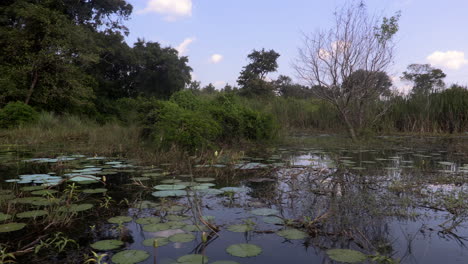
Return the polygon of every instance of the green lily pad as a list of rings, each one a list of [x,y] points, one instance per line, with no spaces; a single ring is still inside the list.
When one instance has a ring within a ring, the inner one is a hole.
[[[275,209],[265,208],[258,208],[260,209],[255,209],[251,211],[252,214],[262,216],[274,215],[279,214],[279,211]]]
[[[124,245],[124,242],[119,240],[100,240],[102,241],[98,241],[90,245],[93,249],[99,250],[103,251],[112,250],[119,248]]]
[[[136,181],[147,181],[151,179],[148,177],[134,177],[132,178],[131,179],[131,180]]]
[[[188,186],[184,185],[179,185],[175,184],[171,185],[167,184],[162,184],[164,185],[157,185],[153,187],[154,189],[159,190],[181,190],[186,188]]]
[[[134,205],[135,208],[143,209],[158,208],[160,205],[157,203],[149,201],[144,200],[144,201],[139,202]]]
[[[143,231],[150,232],[156,232],[163,231],[171,229],[170,225],[169,225],[165,223],[157,223],[159,224],[154,224],[144,225],[143,227]]]
[[[333,260],[344,263],[358,263],[363,262],[367,260],[367,256],[359,251],[347,249],[331,249],[326,251],[327,255]]]
[[[45,198],[41,197],[24,197],[20,198],[17,198],[13,200],[11,200],[12,203],[27,204],[33,204],[37,202],[47,202],[49,201]]]
[[[190,254],[178,258],[177,261],[178,263],[189,264],[204,264],[208,262],[208,257],[200,254]]]
[[[166,184],[172,184],[181,182],[183,180],[173,179],[165,179],[167,180],[162,180],[161,183]]]
[[[1,213],[0,211],[0,222],[8,220],[12,218],[13,217],[9,214]]]
[[[232,225],[228,226],[227,230],[231,231],[232,232],[246,232],[254,230],[253,226],[252,225],[242,224],[238,224],[236,225]]]
[[[144,261],[145,260],[151,256],[146,251],[140,250],[126,250],[118,253],[113,256],[111,260],[115,263],[118,264],[132,264]]]
[[[209,231],[209,229],[204,225],[187,225],[183,227],[182,226],[182,230],[187,231],[185,232],[190,232],[205,231]]]
[[[71,205],[67,207],[68,206],[62,206],[58,208],[58,211],[65,212],[79,212],[88,210],[94,207],[94,205],[92,204],[71,204]]]
[[[131,222],[132,221],[132,217],[128,216],[115,216],[117,217],[113,217],[107,220],[109,223],[118,224],[122,224],[127,222]]]
[[[225,261],[221,260],[223,261],[217,261],[210,263],[213,264],[240,264],[240,263],[233,261]]]
[[[157,191],[152,193],[153,196],[158,197],[175,197],[186,196],[187,194],[187,192],[183,190],[168,190],[164,191]]]
[[[16,214],[16,217],[21,218],[34,218],[43,216],[48,214],[48,212],[44,210],[31,210],[33,211],[28,211]]]
[[[184,215],[167,215],[166,218],[167,220],[174,221],[181,221],[185,220],[190,219],[190,216]]]
[[[136,223],[143,225],[154,224],[156,224],[160,222],[162,220],[158,217],[142,217],[144,218],[140,218],[136,220]]]
[[[103,193],[107,192],[107,189],[105,188],[97,188],[95,189],[85,189],[81,192],[88,194],[92,194]]]
[[[284,220],[276,216],[267,216],[262,219],[265,223],[274,224],[284,224]]]
[[[160,247],[168,244],[171,242],[165,237],[157,237],[153,238],[145,239],[142,243],[144,246],[153,247],[156,245],[156,247]]]
[[[47,189],[48,190],[40,190],[32,191],[31,194],[34,195],[41,195],[43,196],[57,193],[59,191],[55,190],[51,190]]]
[[[187,208],[184,206],[177,205],[173,205],[166,209],[166,211],[171,212],[179,212],[184,210],[185,209]]]
[[[309,235],[306,233],[300,230],[296,229],[285,229],[277,232],[275,233],[278,234],[278,235],[290,240],[297,240],[307,238]]]
[[[3,233],[17,231],[23,229],[26,225],[25,223],[21,223],[11,222],[13,223],[4,224],[0,225],[0,233]]]
[[[261,254],[262,250],[260,247],[252,244],[236,244],[229,246],[226,250],[228,253],[234,256],[239,257],[253,257],[258,255]]]
[[[186,224],[186,223],[178,221],[171,221],[169,222],[164,223],[168,225],[169,225],[171,229],[178,229],[183,227],[188,224]]]
[[[176,234],[169,237],[169,241],[174,242],[184,243],[192,241],[196,238],[195,237],[193,234],[189,233],[178,233],[180,234]]]
[[[32,191],[41,190],[46,188],[46,186],[38,185],[40,186],[28,186],[20,188],[21,191],[25,191],[26,192]]]
[[[215,178],[207,177],[203,177],[199,178],[195,178],[195,181],[200,182],[208,182],[215,181]]]

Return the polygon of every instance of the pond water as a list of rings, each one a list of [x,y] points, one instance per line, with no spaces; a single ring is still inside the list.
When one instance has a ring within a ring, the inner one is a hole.
[[[39,157],[33,152],[11,146],[0,147],[0,241],[4,252],[22,251],[17,257],[17,263],[82,263],[93,258],[104,263],[396,263],[468,263],[468,250],[465,245],[468,233],[468,136],[448,140],[433,138],[418,141],[414,138],[398,138],[399,145],[392,146],[393,138],[380,138],[388,143],[388,147],[353,149],[319,146],[302,146],[298,148],[278,148],[267,155],[244,157],[234,163],[222,156],[212,163],[193,165],[189,171],[182,171],[173,164],[156,164],[152,166],[137,166],[133,162],[117,158],[89,156],[74,153],[49,157]],[[118,240],[107,244],[94,243],[103,240]],[[151,239],[158,237],[156,247]],[[113,245],[118,248],[110,250],[105,248]],[[333,249],[349,249],[353,251],[337,251]]]

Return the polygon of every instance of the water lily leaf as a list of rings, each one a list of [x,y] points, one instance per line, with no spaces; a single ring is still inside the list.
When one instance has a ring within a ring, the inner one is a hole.
[[[13,223],[4,224],[0,225],[0,233],[3,233],[17,231],[23,229],[26,225],[25,223],[21,223],[11,222]]]
[[[283,219],[280,218],[276,216],[267,216],[262,219],[265,223],[274,224],[284,224],[284,223]]]
[[[306,233],[300,230],[296,229],[286,229],[276,232],[276,234],[290,240],[297,240],[307,238],[309,235]]]
[[[232,225],[228,226],[227,230],[231,231],[232,232],[246,232],[254,230],[253,226],[252,225],[242,224],[238,224],[236,225]]]
[[[187,232],[206,231],[210,231],[209,230],[205,225],[187,225],[182,228],[182,230],[183,230]]]
[[[233,261],[216,261],[214,262],[210,263],[212,264],[240,264],[240,263]]]
[[[95,189],[85,189],[81,192],[88,194],[92,194],[103,193],[107,192],[107,189],[105,188],[97,188]]]
[[[92,204],[71,204],[71,205],[67,207],[68,206],[62,206],[58,208],[58,211],[65,212],[79,212],[88,210],[94,207],[94,205]]]
[[[193,179],[198,182],[208,182],[215,181],[215,178],[207,177],[202,177],[198,178]]]
[[[8,220],[12,218],[13,217],[9,214],[7,214],[0,212],[0,222]]]
[[[184,185],[175,185],[177,184],[170,185],[165,184],[161,185],[158,185],[153,187],[154,189],[161,190],[181,190],[186,188],[188,186]]]
[[[347,249],[331,249],[326,251],[327,255],[333,260],[344,263],[358,263],[363,262],[367,260],[367,256],[359,251]]]
[[[143,225],[154,224],[156,224],[160,222],[162,220],[158,217],[142,217],[144,218],[140,218],[136,220],[136,223]]]
[[[33,211],[28,211],[16,214],[16,217],[21,218],[34,218],[43,216],[48,214],[48,212],[44,210],[31,210]]]
[[[210,186],[202,185],[198,185],[190,187],[190,189],[195,190],[205,190],[210,188]]]
[[[185,220],[190,219],[190,216],[184,215],[167,215],[166,218],[167,220],[174,221],[181,221]]]
[[[38,185],[40,186],[28,186],[20,188],[21,191],[28,191],[26,192],[32,191],[41,190],[46,188],[46,186]]]
[[[115,216],[117,217],[113,217],[107,220],[109,223],[118,224],[122,224],[127,222],[131,222],[132,221],[132,217],[128,216]]]
[[[13,200],[11,200],[12,203],[27,204],[34,204],[36,202],[49,202],[46,198],[40,197],[23,197],[21,198],[17,198]]]
[[[132,178],[131,179],[131,180],[136,181],[147,181],[151,179],[148,177],[134,177]]]
[[[169,241],[174,242],[184,243],[192,241],[196,238],[195,237],[193,234],[189,233],[178,233],[180,234],[176,234],[169,237]]]
[[[183,180],[175,179],[165,179],[167,180],[162,180],[161,183],[166,184],[172,184],[181,182]]]
[[[255,209],[251,211],[252,214],[262,216],[274,215],[279,214],[279,211],[275,209],[265,208],[258,208],[260,209]]]
[[[204,264],[208,262],[208,257],[200,254],[190,254],[178,258],[177,261],[178,263],[189,264]]]
[[[144,200],[144,201],[139,202],[135,204],[135,208],[143,209],[158,208],[160,205],[157,203],[149,201]]]
[[[168,244],[171,242],[165,237],[157,237],[153,238],[145,239],[142,243],[144,246],[153,247],[156,245],[156,247],[160,247]]]
[[[33,195],[42,195],[42,196],[54,194],[58,192],[57,190],[52,190],[46,189],[48,190],[37,190],[30,193]]]
[[[132,264],[144,261],[145,260],[151,256],[146,251],[140,250],[126,250],[118,253],[113,256],[111,260],[115,263],[118,264]]]
[[[169,225],[171,229],[178,229],[183,227],[187,224],[186,223],[177,221],[172,221],[164,223],[168,225]]]
[[[165,190],[167,191],[157,191],[152,193],[153,196],[158,197],[172,197],[170,196],[176,197],[185,196],[187,195],[186,191],[180,190],[169,190],[171,191]]]
[[[252,244],[236,244],[229,246],[226,250],[228,253],[234,256],[239,257],[253,257],[258,255],[261,254],[262,250],[260,247]]]
[[[113,250],[119,248],[124,245],[124,242],[119,240],[100,240],[102,241],[98,241],[90,245],[93,249],[104,251],[109,250]]]
[[[156,232],[163,231],[171,229],[171,228],[168,224],[164,223],[160,223],[156,224],[152,224],[146,225],[143,226],[143,230],[147,232]]]
[[[166,211],[171,212],[179,212],[184,210],[185,209],[187,208],[184,206],[176,205],[174,205],[166,209]]]
[[[222,191],[217,189],[213,189],[209,188],[209,189],[196,190],[198,194],[203,195],[219,195],[225,193]]]

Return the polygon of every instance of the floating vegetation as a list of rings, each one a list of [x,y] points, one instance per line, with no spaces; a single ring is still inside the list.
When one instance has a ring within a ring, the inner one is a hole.
[[[309,236],[308,234],[304,232],[297,229],[285,229],[277,232],[275,233],[278,234],[280,236],[290,240],[298,240],[306,238]]]
[[[143,231],[150,232],[156,232],[163,231],[171,229],[170,225],[169,225],[165,223],[156,223],[158,224],[153,224],[143,225]]]
[[[236,244],[229,246],[226,250],[228,253],[234,256],[239,257],[253,257],[261,254],[262,250],[259,246],[251,244]]]
[[[186,188],[188,186],[184,185],[169,185],[163,184],[165,185],[158,185],[153,187],[154,189],[159,190],[181,190]]]
[[[34,218],[44,216],[48,214],[48,212],[44,210],[35,210],[31,211],[28,211],[16,214],[16,217],[19,218]]]
[[[132,217],[128,216],[115,216],[117,217],[113,217],[107,220],[109,223],[116,224],[121,224],[125,223],[130,222],[132,221]]]
[[[215,178],[207,177],[202,177],[198,178],[193,179],[198,182],[208,182],[215,181]]]
[[[155,224],[160,223],[161,219],[160,217],[142,217],[144,218],[140,218],[135,221],[137,223],[143,225]]]
[[[167,220],[174,221],[181,221],[185,220],[190,219],[190,216],[184,215],[167,215],[166,218]]]
[[[192,232],[203,231],[207,231],[210,229],[204,225],[187,225],[183,227],[182,226],[182,230],[186,231],[187,232]]]
[[[227,230],[228,230],[232,232],[246,232],[254,230],[253,226],[252,225],[244,224],[238,224],[236,225],[232,225],[228,226]]]
[[[197,254],[190,254],[178,258],[177,261],[178,263],[187,264],[204,264],[208,262],[208,257],[203,255]]]
[[[111,260],[115,263],[118,264],[132,264],[144,261],[145,260],[151,256],[146,251],[140,250],[126,250],[117,253],[113,256]]]
[[[266,216],[268,217],[263,217],[262,219],[265,223],[274,224],[284,224],[284,220],[276,216]]]
[[[178,233],[180,234],[176,234],[169,237],[169,241],[174,242],[184,243],[193,241],[195,238],[195,236],[193,234],[189,233]]]
[[[27,225],[24,223],[19,223],[13,222],[11,223],[5,224],[1,224],[0,227],[0,233],[12,232],[17,231],[22,229]]]
[[[114,250],[119,248],[123,246],[124,244],[124,242],[119,240],[100,240],[102,241],[98,241],[90,245],[93,249],[104,251],[110,250]]]
[[[82,190],[83,193],[90,194],[94,194],[103,193],[107,192],[107,189],[105,188],[98,188],[94,189],[86,189]]]
[[[279,214],[279,211],[275,209],[265,208],[258,208],[260,209],[255,209],[251,211],[252,214],[260,216],[266,216]]]
[[[39,190],[31,192],[32,195],[37,195],[46,196],[51,195],[59,192],[56,190],[52,190],[46,189],[48,190]]]
[[[94,205],[93,204],[89,204],[83,203],[85,204],[71,204],[67,206],[62,206],[58,208],[58,211],[63,212],[80,212],[88,210],[94,207]]]
[[[182,190],[174,190],[168,191],[170,190],[166,190],[164,191],[157,191],[152,193],[153,196],[158,197],[175,197],[186,196],[187,194],[187,192]]]
[[[367,256],[359,251],[347,249],[331,249],[326,251],[327,254],[332,260],[344,263],[359,263],[363,262],[367,260]]]
[[[169,239],[165,237],[156,237],[152,238],[146,239],[141,243],[145,246],[150,247],[158,247],[166,245],[170,243]]]
[[[12,215],[8,214],[7,214],[0,212],[0,222],[8,220],[12,218]]]

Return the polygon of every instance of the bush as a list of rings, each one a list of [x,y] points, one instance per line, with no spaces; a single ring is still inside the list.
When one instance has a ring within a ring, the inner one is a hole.
[[[9,102],[4,108],[0,110],[0,128],[10,128],[15,127],[34,122],[38,119],[39,114],[30,106],[21,102]]]

